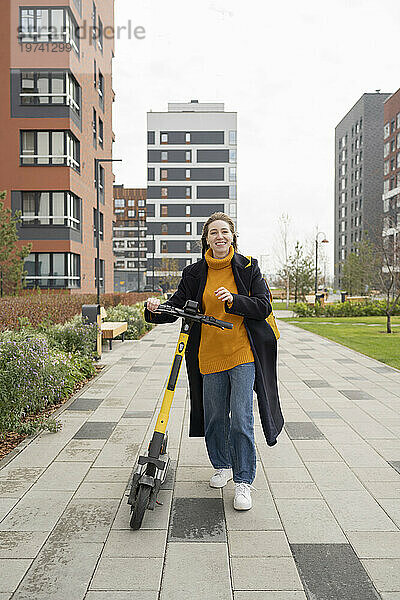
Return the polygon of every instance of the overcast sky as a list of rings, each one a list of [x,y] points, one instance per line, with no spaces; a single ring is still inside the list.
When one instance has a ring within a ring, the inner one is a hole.
[[[224,102],[226,111],[238,111],[238,226],[240,250],[243,254],[268,255],[266,271],[273,270],[274,248],[278,218],[285,211],[291,218],[291,239],[312,240],[318,227],[329,238],[329,256],[333,264],[334,188],[334,127],[364,92],[394,92],[400,87],[399,58],[399,40],[400,6],[398,0],[291,0],[279,3],[262,0],[116,0],[115,25],[126,25],[130,19],[133,27],[144,26],[145,39],[127,39],[126,34],[117,40],[113,65],[113,86],[116,93],[113,128],[115,133],[114,157],[124,159],[121,165],[115,164],[116,182],[129,187],[146,187],[146,114],[148,110],[166,111],[168,102],[176,101]]]

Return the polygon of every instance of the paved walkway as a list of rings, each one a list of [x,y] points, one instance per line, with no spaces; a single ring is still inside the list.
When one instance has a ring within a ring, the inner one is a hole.
[[[65,406],[61,415],[63,430],[55,434],[43,433],[23,444],[21,449],[0,471],[0,600],[210,600],[345,600],[400,600],[400,373],[371,359],[281,321],[280,360],[280,391],[287,426],[275,447],[267,448],[256,416],[258,460],[253,509],[248,512],[233,511],[233,482],[222,491],[209,488],[208,479],[212,473],[202,439],[188,439],[187,375],[182,371],[170,418],[169,437],[173,466],[160,495],[163,505],[146,514],[142,530],[135,532],[129,529],[129,509],[124,495],[135,459],[151,437],[178,334],[178,324],[158,326],[141,340],[115,344],[112,352],[103,354],[104,372]]]

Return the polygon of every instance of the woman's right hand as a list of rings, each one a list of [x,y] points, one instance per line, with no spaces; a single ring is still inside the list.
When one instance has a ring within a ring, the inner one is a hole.
[[[151,297],[153,298],[148,298],[147,301],[146,305],[148,310],[155,313],[158,307],[161,303],[159,299],[157,298]]]

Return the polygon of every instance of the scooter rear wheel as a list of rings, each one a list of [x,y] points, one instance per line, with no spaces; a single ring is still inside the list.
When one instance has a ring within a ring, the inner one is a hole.
[[[139,485],[135,505],[131,509],[132,513],[130,521],[130,527],[134,530],[140,529],[143,519],[145,511],[148,505],[151,491],[151,487],[147,485]]]

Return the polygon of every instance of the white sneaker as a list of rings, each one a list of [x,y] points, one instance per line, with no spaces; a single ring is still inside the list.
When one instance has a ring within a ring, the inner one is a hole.
[[[232,468],[226,468],[228,469],[222,468],[224,469],[218,469],[215,474],[211,477],[210,482],[210,486],[214,488],[221,488],[225,486],[229,480],[233,478]]]
[[[234,509],[239,510],[247,510],[251,509],[252,505],[251,493],[251,489],[255,490],[256,488],[249,484],[245,483],[235,483]]]

